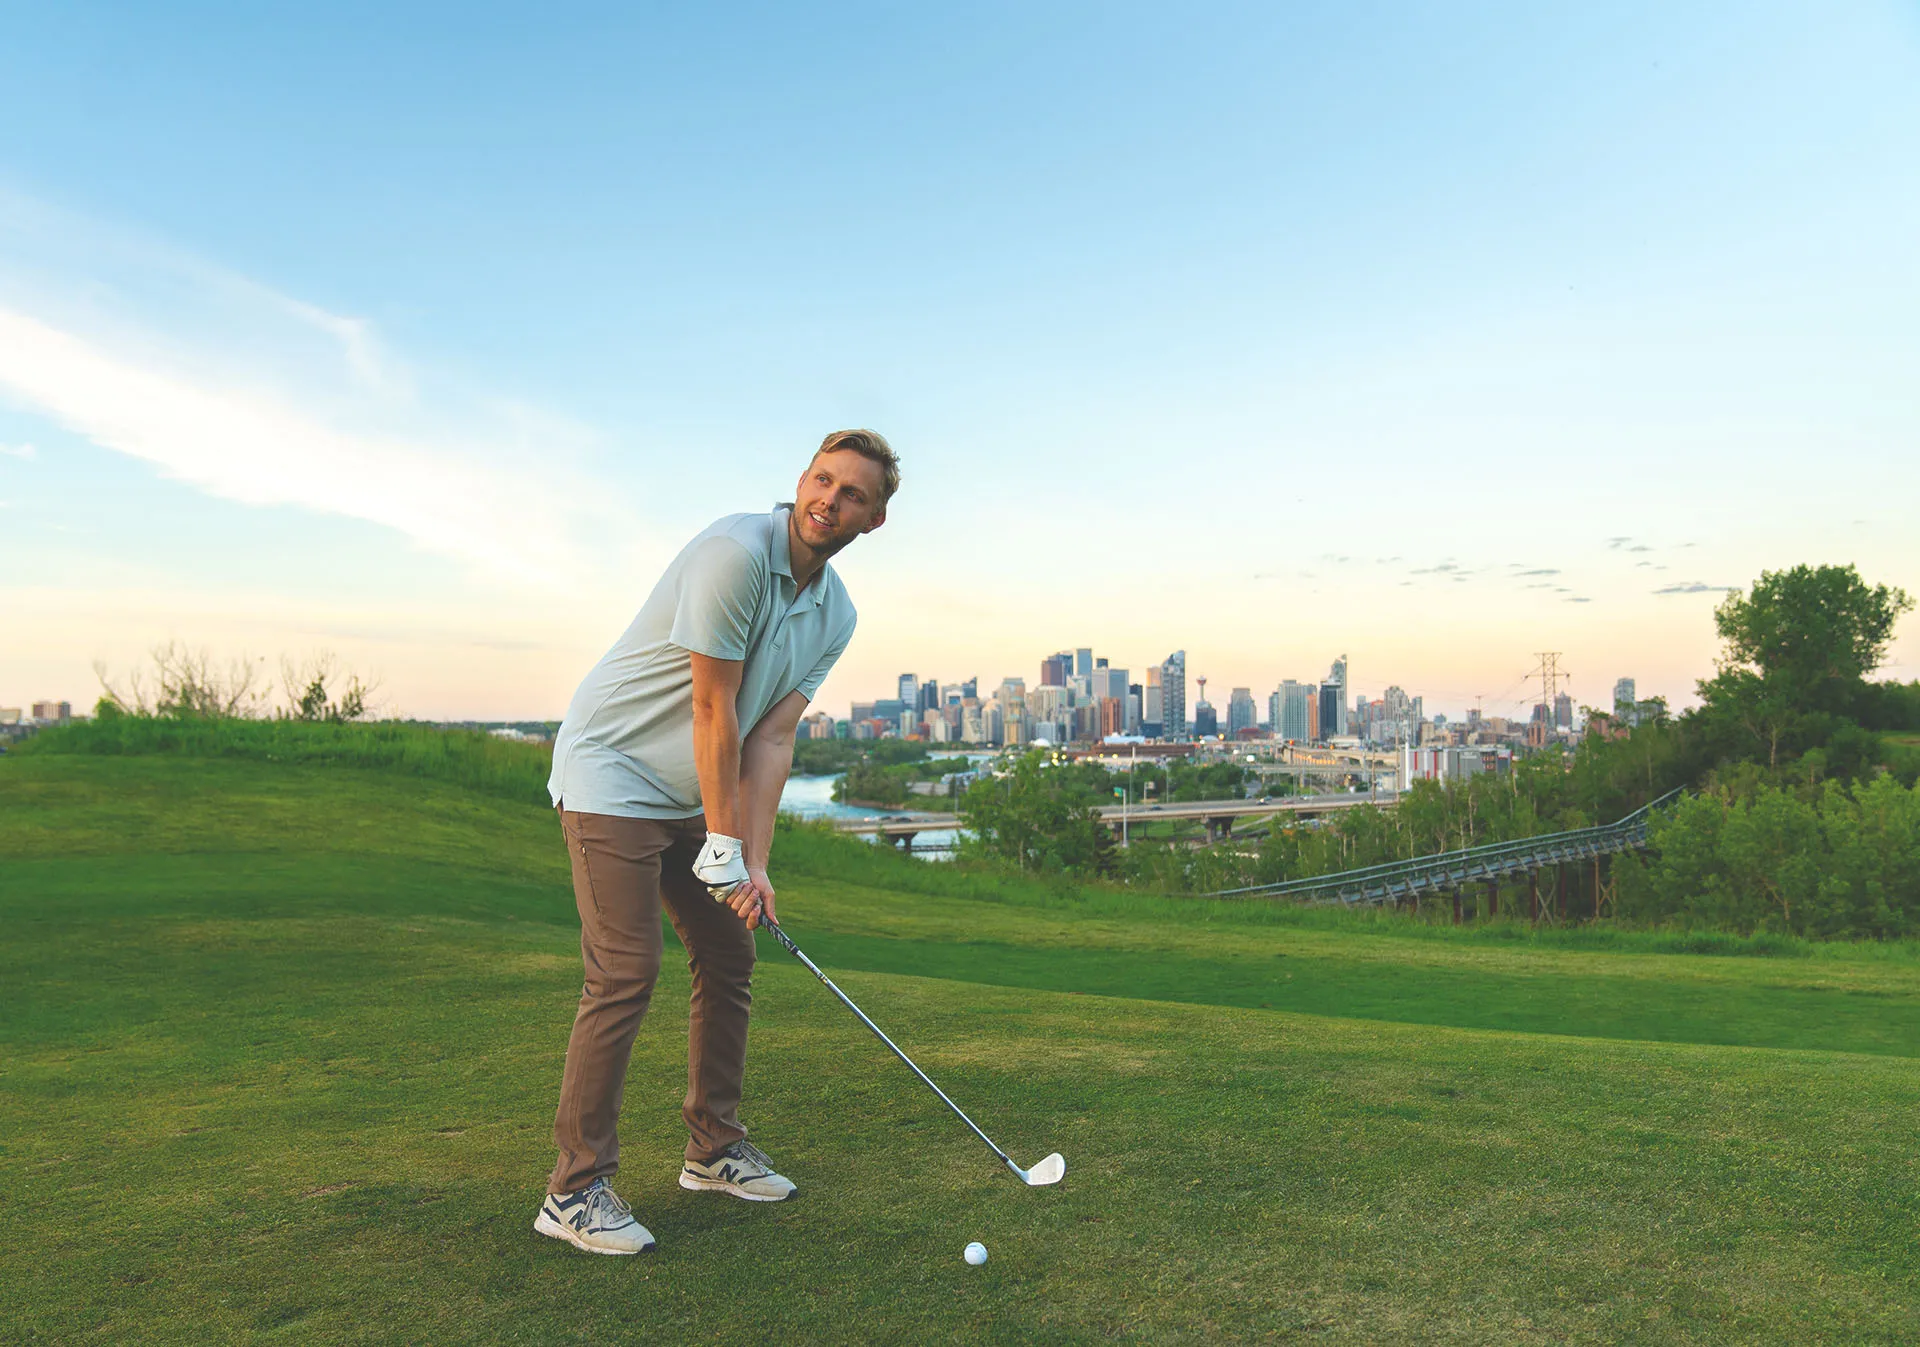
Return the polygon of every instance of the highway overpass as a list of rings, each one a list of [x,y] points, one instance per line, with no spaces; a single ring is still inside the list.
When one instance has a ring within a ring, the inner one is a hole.
[[[1323,795],[1261,799],[1234,799],[1154,805],[1105,806],[1098,811],[1103,822],[1118,832],[1124,821],[1135,824],[1167,820],[1204,820],[1210,837],[1223,836],[1238,819],[1286,815],[1313,817],[1369,804],[1391,805],[1396,797],[1384,792],[1376,797],[1354,794]],[[839,819],[834,824],[841,832],[910,841],[918,833],[959,829],[965,826],[959,815],[951,813],[932,813],[864,819]]]

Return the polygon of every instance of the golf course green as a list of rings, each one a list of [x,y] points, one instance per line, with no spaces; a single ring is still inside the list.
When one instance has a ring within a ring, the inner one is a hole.
[[[1094,893],[913,862],[803,828],[782,835],[772,867],[786,930],[1020,1163],[1063,1151],[1068,1175],[1058,1188],[1025,1189],[798,965],[763,939],[744,1119],[801,1191],[784,1205],[749,1204],[677,1188],[687,973],[672,958],[630,1067],[619,1189],[661,1243],[640,1258],[589,1258],[530,1229],[552,1156],[548,1129],[581,970],[566,860],[549,811],[442,782],[357,768],[204,759],[8,754],[0,766],[0,1342],[851,1343],[1037,1342],[1910,1343],[1920,1339],[1920,952],[1911,943],[1860,947],[1492,925],[1458,930],[1413,919]],[[984,1267],[962,1261],[970,1239],[991,1251]]]

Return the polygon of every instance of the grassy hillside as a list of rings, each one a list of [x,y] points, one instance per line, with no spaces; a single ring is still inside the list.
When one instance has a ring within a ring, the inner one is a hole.
[[[579,977],[571,898],[550,813],[449,784],[354,767],[141,756],[0,758],[0,1187],[11,1209],[0,1240],[0,1341],[765,1341],[1413,1341],[1910,1342],[1920,1303],[1920,965],[1910,948],[1714,942],[1720,957],[1672,953],[1673,938],[1465,933],[1331,914],[1064,892],[918,867],[805,833],[786,836],[775,869],[789,929],[1019,1159],[1063,1150],[1069,1177],[1058,1190],[1024,1190],[802,971],[768,945],[758,977],[747,1121],[803,1188],[794,1202],[767,1208],[676,1188],[685,970],[671,966],[631,1068],[622,1189],[663,1244],[641,1260],[586,1259],[531,1233],[560,1061]],[[974,1237],[993,1251],[984,1269],[959,1260]]]

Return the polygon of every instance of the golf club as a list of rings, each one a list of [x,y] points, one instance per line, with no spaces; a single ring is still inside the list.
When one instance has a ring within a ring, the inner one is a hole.
[[[1031,1186],[1047,1186],[1058,1182],[1064,1177],[1065,1161],[1059,1153],[1050,1154],[1029,1170],[1021,1168],[977,1125],[810,959],[762,909],[759,914],[760,923],[782,947],[802,964],[830,991],[991,1149],[1022,1181]]]

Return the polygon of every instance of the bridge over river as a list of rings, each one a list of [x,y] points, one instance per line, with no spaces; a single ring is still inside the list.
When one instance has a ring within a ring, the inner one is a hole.
[[[1204,820],[1210,841],[1226,835],[1237,820],[1285,815],[1316,817],[1364,805],[1390,806],[1398,796],[1384,792],[1377,795],[1339,794],[1261,799],[1234,799],[1151,805],[1109,805],[1098,810],[1102,822],[1117,832],[1130,823],[1195,819]],[[882,837],[909,847],[917,833],[963,829],[965,821],[955,813],[925,813],[864,819],[839,819],[833,826],[846,833]]]

